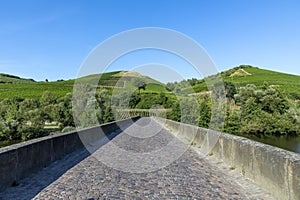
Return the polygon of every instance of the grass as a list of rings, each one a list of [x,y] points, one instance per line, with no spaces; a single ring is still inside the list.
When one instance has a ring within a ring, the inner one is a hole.
[[[67,93],[72,92],[73,88],[73,81],[63,81],[59,82],[48,82],[50,83],[42,82],[35,82],[25,83],[19,84],[21,83],[11,84],[0,84],[0,99],[11,98],[15,96],[21,97],[24,98],[40,98],[43,94],[46,91],[50,91],[54,97],[61,97],[66,95]]]
[[[265,83],[274,88],[280,91],[284,95],[288,96],[288,97],[300,99],[300,76],[289,74],[282,73],[248,66],[244,66],[242,67],[236,68],[225,71],[221,73],[222,77],[224,81],[233,82],[238,89],[247,85],[248,84],[254,84],[259,88],[263,87]],[[194,92],[200,92],[207,91],[206,83],[202,81],[194,86],[193,87]],[[230,76],[241,68],[245,71],[252,75],[242,75]]]
[[[120,77],[114,76],[115,75],[119,73],[121,71],[116,71],[112,72],[102,73],[100,77],[100,74],[94,74],[79,78],[77,79],[82,83],[98,83],[100,85],[107,85],[107,82],[111,82],[110,83],[109,85],[114,86],[116,84]]]
[[[162,92],[166,93],[167,91],[164,85],[155,83],[149,83],[148,85],[147,83],[146,89],[145,91],[141,90],[141,93],[158,93]]]
[[[282,73],[253,67],[243,66],[244,67],[235,68],[222,72],[221,75],[224,81],[228,81],[233,82],[238,89],[249,84],[253,84],[260,88],[266,83],[280,91],[285,95],[293,99],[300,99],[300,76]],[[4,74],[0,74],[0,100],[16,96],[24,98],[40,98],[45,91],[50,91],[54,97],[62,97],[72,92],[75,80],[71,80],[51,82],[36,82],[31,79],[24,79],[16,76]],[[134,89],[133,80],[135,77],[142,78],[147,83],[146,90],[141,90],[141,93],[155,93],[157,94],[163,92],[168,96],[175,96],[165,89],[165,85],[149,77],[133,73],[128,73],[124,71],[117,71],[113,72],[109,72],[101,74],[101,78],[99,82],[99,74],[91,75],[79,78],[80,82],[85,83],[98,83],[100,89],[105,87],[111,93],[114,86],[118,86],[117,91],[122,91],[124,87]],[[203,92],[208,90],[204,80],[198,80],[199,83],[188,89],[183,89],[182,93],[186,94]],[[241,69],[250,74],[244,75],[246,73],[235,73]]]
[[[45,91],[50,91],[53,97],[59,98],[64,96],[68,93],[72,93],[75,79],[71,80],[66,80],[51,82],[36,82],[30,79],[23,79],[19,77],[11,75],[4,74],[0,74],[0,100],[12,98],[16,96],[23,98],[41,98]],[[115,86],[120,87],[116,90],[121,92],[126,85],[126,88],[134,88],[133,82],[134,76],[123,76],[125,77],[118,76],[127,72],[115,71],[101,74],[101,78],[99,74],[95,74],[79,78],[77,79],[81,83],[98,83],[99,89],[106,88],[111,93]],[[135,74],[139,77],[143,77],[144,81],[148,83],[145,91],[141,90],[142,93],[154,93],[167,92],[165,88],[164,84],[160,83],[152,78],[146,76]]]
[[[285,95],[289,96],[290,97],[300,98],[300,76],[282,73],[268,70],[250,67],[247,67],[243,69],[253,75],[248,76],[230,77],[225,77],[224,80],[233,82],[238,88],[244,86],[248,84],[253,84],[260,88],[266,83],[271,86],[278,89],[280,91]]]
[[[20,78],[20,77],[8,74],[0,73],[0,83],[5,84],[9,84],[24,83],[30,83],[35,81],[32,79],[28,79]]]

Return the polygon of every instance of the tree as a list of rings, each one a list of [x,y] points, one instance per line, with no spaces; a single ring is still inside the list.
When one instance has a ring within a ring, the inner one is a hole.
[[[132,98],[134,102],[135,97],[138,96],[137,92],[130,93],[129,91],[124,91],[122,92],[114,93],[110,99],[103,102],[110,103],[112,106],[117,107],[124,108],[128,108],[128,106],[133,106],[134,103],[130,104],[131,98]]]
[[[179,85],[176,85],[173,91],[174,91],[176,95],[181,95],[181,91],[182,91]]]
[[[176,101],[172,103],[172,112],[168,113],[167,112],[167,117],[172,120],[180,122],[181,120],[181,112],[180,105],[178,101]]]
[[[257,87],[256,86],[252,84],[248,84],[248,85],[245,86],[247,87],[241,87],[239,92],[236,96],[235,94],[235,99],[238,105],[242,105],[243,104],[251,97],[256,97],[256,91]]]
[[[110,105],[106,107],[104,115],[104,121],[105,123],[110,122],[114,120],[114,118],[111,107]]]
[[[63,98],[58,99],[56,104],[54,106],[52,112],[52,116],[53,120],[58,122],[61,124],[61,128],[63,128],[69,126],[73,127],[75,126],[73,117],[72,108],[72,95],[71,93],[67,93]]]
[[[269,113],[279,112],[281,114],[285,113],[289,108],[287,100],[282,96],[275,90],[273,88],[269,88],[265,90],[263,97],[260,98],[260,100],[262,104],[262,110],[263,110]]]
[[[239,114],[236,110],[232,110],[228,109],[226,115],[226,117],[223,129],[221,130],[224,132],[233,134],[237,135],[240,134],[241,125],[240,124],[240,118]]]
[[[166,84],[166,89],[169,91],[173,91],[175,88],[175,84],[174,83],[170,83],[170,82]]]
[[[9,99],[5,99],[1,101],[0,104],[0,119],[4,120],[5,118],[5,116],[10,105],[10,101]]]
[[[208,128],[211,120],[211,100],[210,100],[208,95],[205,95],[203,98],[199,99],[198,98],[199,108],[200,112],[198,122],[199,120],[199,124],[197,124],[201,127]]]
[[[20,102],[19,105],[20,112],[23,113],[28,112],[30,110],[40,108],[40,101],[39,103],[38,99],[24,99],[24,101]]]
[[[11,131],[9,127],[6,122],[1,120],[0,123],[0,141],[4,141],[9,139],[9,134],[10,136]]]
[[[277,91],[272,88],[266,86],[261,90],[257,90],[255,86],[251,85],[247,85],[246,87],[240,89],[240,93],[236,96],[238,101],[241,106],[241,127],[240,132],[245,133],[258,135],[265,134],[275,135],[288,134],[294,134],[298,133],[296,126],[293,124],[289,114],[288,113],[289,108],[288,101]]]
[[[8,103],[8,107],[5,114],[4,119],[9,120],[15,120],[19,121],[22,120],[22,117],[19,112],[20,101],[21,103],[24,99],[17,97],[13,97]]]
[[[94,126],[98,124],[98,122],[95,109],[97,101],[92,90],[91,86],[87,84],[78,84],[74,86],[76,88],[73,90],[72,103],[72,107],[74,122],[76,126],[83,127],[87,127]]]
[[[233,100],[234,98],[234,96],[237,92],[235,85],[231,82],[224,82],[225,89],[226,93],[226,97]]]
[[[47,134],[45,130],[42,128],[38,126],[29,126],[22,124],[22,125],[18,127],[18,131],[21,135],[22,140],[24,141],[40,137],[45,136]]]
[[[223,81],[219,81],[215,83],[214,84],[212,88],[211,87],[212,93],[212,98],[216,100],[220,99],[224,99],[226,96],[225,85]]]
[[[7,121],[0,121],[0,141],[8,140],[7,141],[19,140],[21,139],[21,135],[17,130],[20,125],[20,123],[14,120],[11,120]]]
[[[104,123],[104,117],[105,107],[104,102],[105,104],[104,98],[98,97],[97,100],[96,109],[95,107],[96,111],[96,115],[99,123],[100,124]]]
[[[135,108],[141,100],[140,95],[139,95],[135,92],[133,92],[130,98],[129,103],[129,107],[131,108]]]
[[[181,115],[181,122],[186,123],[193,125],[198,125],[199,111],[199,106],[197,101],[193,98],[184,98],[180,100],[180,104],[181,110],[180,109]]]
[[[146,89],[146,85],[147,85],[145,81],[143,79],[139,78],[135,78],[133,84],[138,90],[140,95],[140,91],[141,89],[145,90]]]
[[[195,78],[191,78],[193,79],[189,79],[187,80],[191,86],[193,86],[197,84],[198,80]]]
[[[40,100],[41,101],[41,105],[44,106],[51,105],[49,104],[54,104],[55,102],[55,98],[53,97],[51,92],[49,91],[45,91],[42,96]]]
[[[160,100],[159,104],[161,105],[165,105],[168,99],[168,96],[167,98],[164,92],[160,92],[159,97],[159,102]]]

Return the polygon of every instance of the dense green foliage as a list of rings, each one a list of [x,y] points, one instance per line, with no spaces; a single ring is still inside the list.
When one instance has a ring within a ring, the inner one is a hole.
[[[208,91],[205,80],[195,80],[193,79],[176,83],[167,83],[166,88],[170,91],[183,95],[192,94],[197,97],[199,105],[199,126],[202,127],[215,129],[215,125],[223,121],[222,128],[224,132],[241,135],[245,134],[256,135],[300,135],[300,112],[298,100],[300,97],[300,77],[298,76],[280,73],[247,66],[241,66],[221,73],[224,83],[224,87],[226,94],[226,99],[223,103],[223,106],[226,106],[226,120],[218,119],[218,115],[214,115],[214,110],[217,106],[213,105],[214,101],[217,98],[212,91],[212,94],[204,91]],[[205,79],[208,80],[214,80],[214,75]],[[219,87],[216,83],[212,88],[215,89]],[[192,86],[192,91],[190,86]]]
[[[74,130],[76,120],[78,120],[77,126],[82,128],[112,121],[114,120],[110,105],[105,99],[109,99],[109,95],[108,92],[102,91],[102,93],[96,93],[96,108],[89,109],[89,103],[82,101],[89,100],[86,98],[79,99],[82,106],[82,110],[78,110],[77,117],[76,119],[73,118],[72,103],[72,94],[68,93],[63,97],[58,98],[53,96],[51,92],[45,91],[40,99],[32,98],[23,98],[15,97],[11,99],[5,99],[0,102],[0,141],[23,141],[47,135],[54,131],[59,132],[64,132]],[[95,112],[97,121],[92,121],[91,114],[89,111]],[[87,84],[80,87],[89,87]]]
[[[299,127],[300,123],[299,118],[300,114],[300,110],[293,108],[295,105],[285,97],[278,92],[274,89],[270,87],[263,88],[258,90],[255,85],[247,85],[246,87],[242,87],[239,93],[236,97],[237,104],[241,106],[240,109],[240,126],[241,124],[240,133],[256,134],[283,135],[295,135],[300,133]]]
[[[205,80],[190,79],[179,82],[164,84],[136,73],[118,72],[103,73],[99,82],[99,75],[92,75],[80,78],[76,80],[80,98],[74,99],[72,93],[75,80],[48,82],[39,82],[10,75],[0,74],[0,146],[47,135],[54,132],[65,132],[73,130],[77,127],[87,127],[108,122],[115,120],[117,110],[128,109],[135,110],[136,115],[139,110],[163,108],[168,109],[165,114],[170,119],[234,134],[263,135],[300,135],[300,100],[299,76],[290,75],[246,66],[242,66],[220,73],[225,83],[213,81],[214,76],[209,77]],[[91,91],[97,87],[95,94]],[[221,117],[224,111],[225,120]],[[217,98],[222,104],[217,104]],[[209,87],[213,91],[208,91]]]
[[[69,81],[60,80],[53,82],[38,82],[28,79],[23,79],[16,76],[4,74],[0,74],[0,145],[10,144],[14,142],[25,141],[30,139],[47,135],[53,132],[65,132],[75,129],[75,122],[77,127],[87,127],[112,121],[114,120],[113,111],[111,105],[113,103],[118,103],[125,108],[129,103],[130,108],[137,108],[140,106],[143,108],[149,108],[152,104],[148,102],[156,95],[160,96],[161,91],[166,90],[164,85],[148,77],[144,77],[136,72],[127,77],[126,72],[107,72],[100,75],[92,75],[80,78],[76,80],[76,85],[82,93],[77,99],[72,99],[75,80],[67,80]],[[125,91],[128,89],[141,89],[140,86],[144,87],[143,93],[139,95],[136,91],[132,94]],[[119,95],[117,102],[113,102],[111,96],[114,90]],[[95,96],[91,95],[85,91],[90,91],[94,88],[97,83]],[[73,116],[72,102],[76,104],[75,119]],[[140,84],[136,86],[137,80]]]
[[[50,134],[45,128],[45,123],[54,121],[62,127],[66,126],[73,125],[71,113],[71,95],[69,94],[62,98],[54,98],[50,92],[46,91],[39,100],[26,98],[26,99],[15,97],[11,99],[5,99],[0,102],[0,124],[1,128],[0,133],[0,140],[9,140],[7,141],[16,140],[26,140]]]

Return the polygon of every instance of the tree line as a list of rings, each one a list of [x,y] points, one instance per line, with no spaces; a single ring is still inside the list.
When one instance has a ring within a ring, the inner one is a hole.
[[[194,96],[190,96],[185,94],[180,94],[180,90],[183,90],[190,81],[189,80],[179,84],[167,84],[169,91],[176,90],[176,92],[164,93],[140,93],[139,89],[144,89],[148,86],[142,82],[136,83],[136,90],[132,92],[126,91],[120,91],[113,95],[111,90],[103,89],[98,90],[95,94],[91,92],[78,94],[84,98],[73,99],[72,93],[67,93],[64,97],[56,98],[48,91],[44,92],[41,98],[22,98],[16,97],[0,101],[0,141],[24,141],[43,136],[48,135],[54,131],[59,132],[64,132],[76,129],[75,126],[79,127],[88,127],[112,121],[114,121],[114,108],[139,109],[162,108],[172,109],[172,112],[167,112],[167,118],[178,121],[195,125],[206,128],[210,128],[233,134],[272,135],[300,135],[300,103],[284,96],[277,90],[266,84],[263,87],[259,88],[252,84],[237,89],[233,83],[229,82],[224,83],[226,99],[222,99],[221,105],[216,105],[215,101],[222,90],[209,92]],[[79,85],[79,91],[92,91],[91,87],[87,85]],[[215,110],[221,107],[226,108],[223,113],[225,118],[221,119],[219,114],[223,110]],[[56,128],[50,129],[44,126],[47,124],[56,124]],[[213,88],[219,88],[216,84]],[[196,83],[193,78],[192,83]],[[71,108],[75,105],[76,109]]]
[[[9,144],[14,141],[17,142],[31,139],[48,135],[52,133],[65,132],[70,131],[75,129],[72,106],[72,93],[67,93],[64,97],[58,98],[54,97],[49,91],[45,91],[41,98],[24,98],[16,97],[0,101],[0,144],[1,146],[1,141]],[[96,103],[98,107],[96,106],[98,123],[103,123],[113,121],[113,117],[110,106],[110,105],[102,100],[110,94],[104,89],[97,94]],[[90,121],[90,117],[83,112],[83,114],[79,116],[81,122],[80,127],[87,127],[93,125]],[[53,128],[47,128],[46,124],[50,124]]]
[[[210,93],[205,93],[197,96],[198,106],[199,107],[198,118],[194,120],[193,124],[198,124],[198,126],[206,128],[214,128],[214,121],[218,122],[222,122],[221,126],[221,131],[238,135],[248,134],[260,136],[263,135],[300,135],[300,103],[283,95],[280,91],[270,86],[266,83],[260,88],[252,84],[249,84],[244,87],[237,89],[232,82],[224,82],[225,94],[226,98],[223,102],[224,106],[226,107],[224,120],[217,119],[219,115],[213,116],[215,106],[212,105],[217,97],[213,96],[214,90]],[[188,83],[195,84],[195,80],[189,80],[177,83],[170,83],[166,85],[170,91],[178,89],[175,93],[179,91],[182,86],[185,87]],[[173,117],[174,120],[179,121],[187,116],[179,116],[183,114],[176,106],[173,115],[178,117]],[[191,109],[185,112],[190,113],[195,112],[192,106],[186,108],[186,109]],[[214,85],[213,89],[218,89],[218,85]],[[182,100],[184,101],[188,101],[188,97]]]

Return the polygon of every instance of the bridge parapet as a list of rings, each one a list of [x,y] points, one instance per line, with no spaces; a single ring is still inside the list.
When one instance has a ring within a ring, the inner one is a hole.
[[[113,122],[93,127],[71,132],[49,136],[44,137],[16,144],[6,147],[0,149],[0,191],[7,187],[17,183],[20,180],[46,167],[57,160],[61,159],[68,154],[76,150],[105,137],[105,134],[108,134],[120,128],[120,126],[125,126],[131,123],[137,118],[132,118]]]
[[[160,118],[155,118],[179,138],[189,144],[195,145],[201,150],[218,159],[222,160],[230,166],[234,167],[238,171],[261,187],[267,190],[275,197],[279,199],[300,199],[300,155],[295,153],[284,150],[240,137],[211,130]],[[62,158],[66,155],[84,146],[80,137],[87,136],[85,142],[94,145],[94,142],[106,136],[98,133],[99,127],[106,135],[122,127],[130,125],[134,119],[126,119],[78,131],[45,137],[14,145],[0,149],[0,190],[25,177],[47,166],[51,163]]]
[[[155,119],[162,124],[178,137],[185,141],[186,143],[194,145],[207,154],[223,161],[246,177],[254,182],[259,186],[265,189],[278,199],[300,199],[300,154],[288,151],[275,147],[238,136],[219,132],[194,126],[173,121],[160,118]]]

